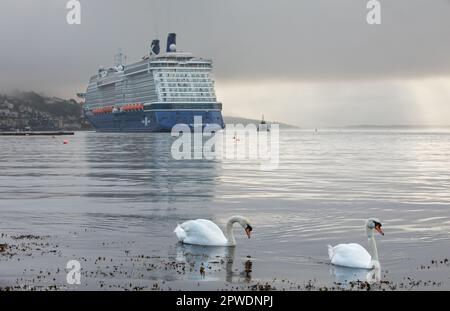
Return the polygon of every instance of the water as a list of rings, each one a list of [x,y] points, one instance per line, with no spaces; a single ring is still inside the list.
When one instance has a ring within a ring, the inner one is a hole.
[[[259,161],[239,160],[173,160],[170,153],[171,134],[115,134],[79,132],[64,146],[60,137],[0,137],[0,233],[6,234],[0,240],[12,246],[8,254],[0,253],[0,286],[57,286],[62,289],[115,289],[119,288],[170,289],[206,289],[239,288],[268,282],[277,289],[301,289],[310,281],[317,286],[330,286],[358,276],[363,279],[367,272],[332,269],[327,256],[327,245],[345,242],[355,242],[367,247],[363,221],[369,217],[380,217],[386,236],[377,236],[381,267],[382,279],[398,284],[414,281],[434,281],[440,284],[427,286],[422,283],[413,288],[450,289],[450,268],[443,259],[450,258],[450,130],[327,130],[316,132],[308,130],[282,131],[280,137],[280,164],[277,170],[261,171]],[[177,243],[173,230],[177,223],[190,219],[202,218],[211,219],[223,227],[228,217],[239,213],[250,219],[254,229],[252,239],[247,239],[243,230],[235,227],[238,246],[234,249],[184,246]],[[79,260],[82,266],[81,285],[68,285],[66,281],[66,262],[72,259]],[[14,239],[11,237],[30,234],[36,237]],[[198,272],[202,265],[207,268],[204,277]]]

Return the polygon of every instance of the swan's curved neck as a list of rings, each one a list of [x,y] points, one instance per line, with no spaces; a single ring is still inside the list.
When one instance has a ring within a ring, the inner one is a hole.
[[[232,246],[236,245],[236,242],[232,228],[234,223],[242,221],[241,220],[241,218],[236,216],[234,216],[229,219],[226,226],[226,237],[228,241],[228,245]]]
[[[367,229],[368,242],[371,252],[372,257],[372,261],[379,261],[377,247],[375,239],[373,230],[369,229]]]

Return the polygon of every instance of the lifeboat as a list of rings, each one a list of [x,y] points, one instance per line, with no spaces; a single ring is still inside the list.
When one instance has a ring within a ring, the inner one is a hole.
[[[133,104],[127,104],[122,106],[121,109],[121,110],[126,112],[129,111],[138,111],[143,110],[144,106],[144,105],[140,103],[137,103]]]
[[[111,113],[113,110],[113,106],[107,106],[105,107],[104,107],[92,109],[92,113],[96,114],[100,114]]]

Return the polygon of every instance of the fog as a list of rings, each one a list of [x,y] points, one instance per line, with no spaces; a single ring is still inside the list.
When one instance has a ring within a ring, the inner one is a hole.
[[[263,112],[267,119],[311,127],[371,124],[450,124],[450,36],[450,0],[402,0],[381,2],[382,25],[369,25],[366,21],[367,1],[339,0],[276,1],[264,0],[228,1],[194,0],[179,0],[158,1],[80,0],[82,7],[82,25],[68,25],[66,21],[66,0],[2,0],[0,4],[0,91],[14,88],[36,91],[67,98],[85,89],[88,79],[100,65],[108,66],[112,64],[114,55],[120,47],[128,55],[128,62],[136,61],[146,54],[152,38],[160,38],[164,47],[167,32],[176,32],[178,49],[213,59],[218,99],[223,102],[225,115],[259,118]]]

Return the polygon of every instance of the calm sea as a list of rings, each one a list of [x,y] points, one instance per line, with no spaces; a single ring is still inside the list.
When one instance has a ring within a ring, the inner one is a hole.
[[[278,169],[262,172],[259,162],[246,160],[173,160],[170,151],[172,140],[169,134],[110,134],[78,131],[74,137],[0,137],[0,233],[8,234],[0,242],[18,246],[24,242],[25,250],[16,249],[11,256],[0,255],[0,287],[11,284],[58,285],[70,289],[114,289],[118,286],[140,286],[150,289],[214,289],[270,282],[280,289],[305,284],[310,280],[319,286],[329,286],[361,273],[352,271],[337,271],[328,264],[327,244],[354,242],[367,246],[363,221],[369,217],[379,217],[386,235],[377,237],[383,279],[397,283],[413,280],[442,282],[431,289],[450,289],[450,268],[443,260],[450,257],[450,130],[393,130],[285,130],[280,133],[280,161]],[[242,228],[235,228],[238,246],[234,249],[190,247],[179,245],[173,233],[176,224],[189,219],[206,218],[224,226],[228,217],[238,213],[251,220],[254,229],[252,239],[247,239]],[[81,285],[66,285],[66,262],[72,259],[80,260],[82,268]],[[10,239],[21,235],[39,235],[40,240]],[[207,268],[204,276],[198,272],[202,264]],[[62,144],[62,139],[69,139],[69,144]],[[38,278],[41,272],[47,276]]]

